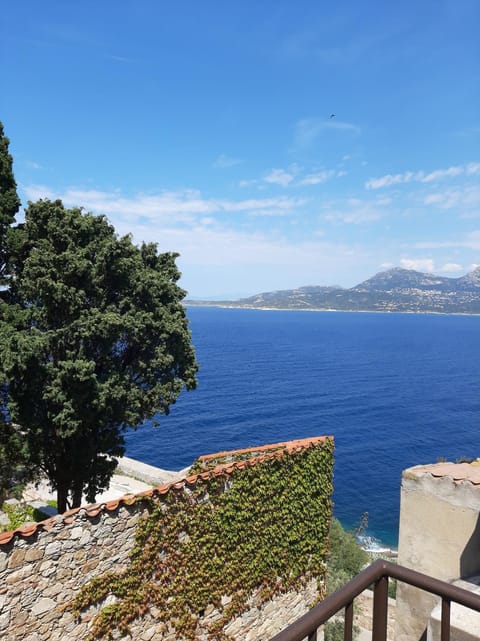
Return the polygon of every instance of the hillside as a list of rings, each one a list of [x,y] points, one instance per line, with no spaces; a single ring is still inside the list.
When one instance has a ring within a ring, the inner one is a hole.
[[[266,292],[234,301],[188,301],[188,305],[207,305],[240,308],[259,308],[321,310],[403,312],[432,313],[480,313],[480,266],[475,270],[459,278],[448,278],[401,268],[395,268],[381,272],[351,288],[319,286],[308,286],[295,289]]]

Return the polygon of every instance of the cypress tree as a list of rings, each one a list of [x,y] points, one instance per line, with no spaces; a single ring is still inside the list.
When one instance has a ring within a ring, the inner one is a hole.
[[[0,211],[3,286],[0,290],[0,471],[9,482],[12,466],[26,458],[29,470],[39,470],[46,474],[57,494],[59,512],[80,505],[83,493],[91,503],[98,493],[107,488],[117,463],[115,458],[125,452],[124,432],[156,414],[166,414],[183,389],[193,389],[196,385],[197,365],[182,301],[186,293],[177,285],[180,274],[175,263],[176,253],[159,253],[155,244],[134,245],[129,236],[119,238],[106,218],[88,213],[79,208],[66,209],[61,201],[40,200],[27,206],[24,223],[11,227],[19,207],[8,144],[2,130],[0,153],[2,169]]]
[[[7,264],[7,239],[10,227],[15,222],[15,218],[20,206],[20,200],[17,193],[17,188],[13,172],[13,159],[9,152],[9,140],[4,134],[4,127],[0,121],[0,286],[5,283]]]

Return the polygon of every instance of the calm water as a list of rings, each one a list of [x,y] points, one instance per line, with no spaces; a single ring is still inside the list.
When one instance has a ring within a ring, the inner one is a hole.
[[[480,428],[480,317],[464,316],[262,311],[192,307],[188,312],[200,367],[198,390],[182,394],[168,417],[161,417],[158,429],[145,426],[127,434],[127,455],[166,469],[180,469],[190,464],[200,454],[309,436],[331,434],[335,436],[335,513],[346,527],[353,527],[365,511],[369,513],[369,533],[391,546],[397,542],[401,470],[412,465],[435,462],[439,456],[452,460],[462,456],[477,457]]]

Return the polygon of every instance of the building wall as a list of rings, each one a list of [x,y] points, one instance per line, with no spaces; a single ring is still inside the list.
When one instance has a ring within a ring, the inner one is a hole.
[[[0,638],[10,641],[27,641],[86,640],[99,612],[107,613],[120,599],[110,593],[90,602],[75,615],[71,605],[82,590],[91,585],[102,585],[105,577],[133,573],[132,553],[139,554],[138,538],[139,524],[145,523],[155,511],[163,515],[183,500],[195,507],[195,489],[201,482],[202,490],[198,503],[204,510],[209,491],[235,494],[236,485],[268,477],[264,471],[281,471],[287,483],[289,471],[297,475],[302,463],[312,458],[304,476],[292,483],[298,497],[291,496],[292,502],[301,501],[312,514],[318,513],[318,506],[322,505],[327,519],[331,516],[332,441],[323,437],[235,452],[225,453],[215,459],[215,466],[199,463],[195,474],[181,481],[165,485],[146,493],[72,511],[39,524],[31,524],[12,533],[0,535]],[[265,599],[265,584],[250,590],[243,608],[233,617],[226,617],[227,610],[239,594],[226,592],[215,602],[207,605],[198,616],[195,639],[205,641],[214,621],[226,621],[219,629],[232,638],[256,641],[267,639],[308,610],[316,599],[322,596],[322,576],[312,577],[305,566],[305,579],[289,590],[272,590],[269,598]],[[143,641],[173,641],[182,637],[153,601],[146,609],[140,603],[130,624],[130,634],[121,633],[121,627],[113,627],[113,638],[139,639]],[[312,496],[305,497],[313,464],[318,470],[318,477],[313,486]],[[153,556],[170,558],[160,543],[153,551]],[[178,538],[178,555],[189,536],[182,533]],[[280,536],[287,536],[289,532],[282,532],[281,522],[287,515],[280,515],[277,529]],[[324,535],[319,535],[318,545],[326,551],[327,543]],[[318,452],[324,457],[322,465],[318,467]],[[253,550],[260,545],[260,541],[251,540]],[[237,515],[244,507],[239,504],[234,508]],[[258,492],[266,490],[259,481]],[[149,546],[151,539],[147,538],[142,544]],[[236,568],[228,568],[234,577]],[[244,529],[240,518],[238,527]],[[238,574],[244,568],[237,567]]]
[[[412,467],[404,471],[402,479],[398,560],[399,564],[448,582],[480,573],[480,519],[480,467],[475,464],[460,464],[441,463],[434,465]],[[431,613],[439,599],[434,596],[400,582],[397,591],[397,617],[395,641],[416,641],[424,637]]]

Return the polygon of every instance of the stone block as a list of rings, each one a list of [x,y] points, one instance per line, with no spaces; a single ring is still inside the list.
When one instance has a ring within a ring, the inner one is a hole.
[[[0,631],[4,630],[8,627],[10,620],[10,612],[6,612],[0,615]]]
[[[45,551],[45,557],[48,557],[54,559],[58,559],[60,555],[62,550],[62,546],[60,542],[55,541],[47,545]]]
[[[25,553],[25,561],[31,562],[36,561],[42,558],[43,558],[44,552],[41,548],[32,546],[32,547],[28,549]]]
[[[70,539],[79,539],[82,537],[83,533],[83,528],[80,526],[75,526],[77,527],[73,527],[70,531]]]
[[[25,550],[19,549],[14,549],[9,559],[8,564],[8,568],[14,568],[22,566],[24,562],[25,556]]]
[[[56,604],[54,600],[50,598],[42,598],[35,603],[31,610],[32,614],[36,616],[40,616],[45,613],[55,608]]]

